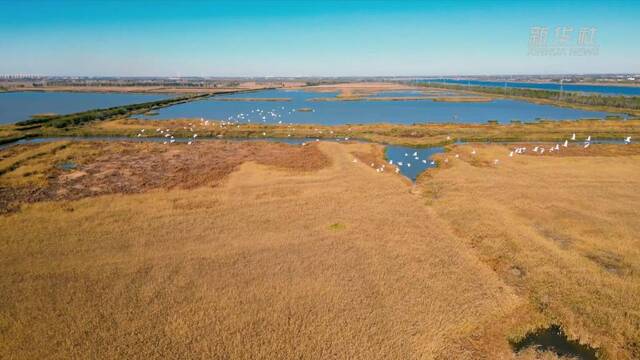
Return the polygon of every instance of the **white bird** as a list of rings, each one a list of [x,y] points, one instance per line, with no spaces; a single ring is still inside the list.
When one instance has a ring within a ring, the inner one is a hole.
[[[591,136],[588,136],[586,140],[586,142],[590,142],[591,140]]]
[[[395,172],[396,174],[399,173],[400,169],[398,168],[396,168]]]
[[[417,152],[414,152],[413,155],[414,157],[417,156]]]
[[[558,151],[560,150],[559,145],[560,144],[556,144],[555,146],[555,150]]]
[[[371,167],[374,167],[375,166],[374,163],[371,163]]]
[[[188,143],[186,144],[191,145],[192,143],[192,141],[188,141]]]
[[[194,134],[193,137],[194,138],[198,137],[198,134]]]
[[[496,158],[494,161],[494,165],[495,163],[497,165],[499,162],[498,158],[497,160]]]
[[[422,161],[425,165],[427,162],[427,160],[423,159]]]
[[[435,165],[435,161],[432,160],[430,163],[430,165],[433,165],[431,166]]]
[[[411,163],[407,163],[407,167],[411,167]]]
[[[511,151],[509,155],[511,157],[513,157],[514,151]]]
[[[389,160],[389,164],[392,165],[393,164],[393,160]]]
[[[577,134],[573,133],[571,139],[573,141],[577,140],[576,139],[576,135]]]
[[[628,137],[624,139],[625,144],[627,144],[631,143],[631,136],[628,136]]]
[[[400,166],[403,166],[403,162],[398,162],[399,167]]]
[[[563,145],[564,147],[568,147],[568,140],[565,140],[564,144]]]
[[[408,153],[405,153],[404,156],[407,157],[408,155]]]
[[[587,141],[584,146],[585,149],[589,147],[590,145],[589,141],[588,143]]]
[[[533,150],[533,151],[537,153],[537,152],[539,148],[538,146],[535,146]]]

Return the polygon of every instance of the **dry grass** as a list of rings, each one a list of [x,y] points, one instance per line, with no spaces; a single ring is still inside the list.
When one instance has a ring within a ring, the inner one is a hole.
[[[523,322],[510,333],[514,337],[522,336],[527,329],[542,323],[560,323],[571,337],[601,348],[609,358],[640,358],[640,297],[635,295],[640,293],[640,191],[640,145],[595,145],[586,150],[578,145],[553,155],[531,155],[508,157],[509,149],[503,146],[475,146],[477,156],[471,156],[471,146],[457,146],[440,158],[449,157],[449,165],[444,169],[431,171],[420,179],[431,208],[447,221],[452,231],[474,249],[482,260],[499,274],[501,278],[529,300],[534,310],[543,315],[542,319],[535,317]],[[438,189],[436,199],[429,189]],[[501,160],[497,165],[492,164],[494,159]]]
[[[158,188],[193,188],[205,185],[216,185],[244,162],[251,161],[298,171],[316,170],[328,165],[328,158],[320,152],[315,144],[304,146],[292,146],[276,143],[248,143],[219,141],[221,142],[197,142],[192,145],[182,144],[164,145],[156,143],[64,142],[16,146],[0,152],[0,213],[14,210],[21,203],[49,200],[66,200],[113,193],[136,193]],[[63,165],[72,165],[66,170]]]
[[[19,186],[14,177],[26,166],[40,169],[23,178],[45,174],[46,184],[60,184],[59,179],[81,170],[88,174],[71,181],[66,199],[23,205],[20,210],[0,217],[0,358],[194,358],[376,358],[493,359],[514,358],[507,340],[520,337],[533,328],[558,322],[571,337],[598,347],[610,358],[638,358],[640,292],[639,220],[640,146],[594,145],[586,150],[576,147],[554,155],[509,157],[507,146],[474,145],[478,155],[471,155],[471,146],[451,146],[447,165],[424,174],[414,190],[404,177],[373,169],[382,164],[383,148],[373,144],[314,143],[305,147],[265,143],[237,144],[204,142],[196,148],[155,144],[80,143],[15,147],[2,152],[2,162],[14,164],[0,178],[5,187]],[[89,177],[124,185],[105,195],[85,197]],[[520,359],[553,359],[554,355],[527,350],[514,356]],[[72,160],[80,167],[65,173],[50,164]],[[110,168],[120,175],[100,178],[95,176]]]
[[[435,124],[403,125],[381,124],[355,125],[325,126],[297,124],[293,125],[276,125],[244,124],[239,127],[233,125],[221,126],[220,122],[211,121],[206,125],[193,119],[153,120],[121,119],[109,121],[92,123],[78,128],[62,129],[49,128],[32,130],[34,136],[136,136],[141,129],[146,129],[145,136],[157,136],[155,132],[157,128],[168,128],[178,137],[191,137],[193,133],[187,129],[193,127],[201,137],[243,138],[248,137],[284,137],[302,138],[306,137],[327,139],[346,138],[367,140],[372,142],[418,146],[431,146],[452,143],[458,139],[470,141],[561,141],[570,137],[575,132],[580,140],[590,135],[594,138],[621,139],[629,135],[634,139],[640,138],[640,120],[608,120],[554,121],[525,124]],[[0,137],[3,133],[9,136],[24,135],[30,132],[21,132],[9,126],[0,127]]]
[[[46,202],[24,206],[21,211],[0,217],[0,346],[1,358],[192,358],[196,357],[233,358],[501,358],[511,356],[506,338],[501,335],[478,343],[465,341],[508,314],[523,302],[485,265],[479,262],[467,246],[459,242],[420,197],[411,194],[400,175],[380,174],[361,162],[353,163],[351,152],[367,153],[372,145],[320,143],[319,148],[330,157],[330,166],[303,174],[246,161],[217,187],[159,190],[130,195],[108,195],[72,201]]]

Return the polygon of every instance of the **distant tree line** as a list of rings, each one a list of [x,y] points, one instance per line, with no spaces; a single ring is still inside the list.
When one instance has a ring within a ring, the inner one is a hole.
[[[553,100],[558,100],[569,103],[594,106],[602,106],[626,109],[640,110],[640,96],[618,96],[595,94],[589,94],[578,92],[564,92],[536,89],[513,88],[474,86],[458,85],[435,83],[418,83],[417,85],[421,86],[454,90],[465,90],[490,94],[519,96],[531,98]]]

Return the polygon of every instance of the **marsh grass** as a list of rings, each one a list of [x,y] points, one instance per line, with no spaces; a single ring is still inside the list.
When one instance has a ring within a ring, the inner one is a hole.
[[[352,163],[352,152],[369,152],[372,145],[323,143],[317,145],[330,159],[330,165],[308,173],[245,161],[217,187],[158,189],[137,194],[114,194],[69,201],[47,201],[23,206],[20,211],[0,217],[0,322],[0,358],[102,358],[197,357],[266,359],[311,357],[366,358],[474,358],[484,344],[491,352],[484,354],[498,359],[510,355],[507,339],[499,335],[479,344],[463,341],[512,311],[522,301],[463,245],[448,232],[421,200],[408,192],[400,176],[378,173],[361,163]]]
[[[632,310],[640,308],[640,297],[628,295],[640,293],[640,253],[637,248],[640,235],[639,209],[636,205],[640,200],[640,147],[636,145],[595,145],[585,150],[578,144],[551,156],[526,155],[508,158],[509,147],[476,144],[477,158],[488,161],[489,166],[474,166],[469,160],[472,146],[453,146],[450,152],[461,154],[459,159],[449,158],[449,168],[430,171],[430,175],[419,179],[420,185],[432,191],[439,188],[439,198],[429,197],[427,201],[440,217],[448,222],[452,231],[476,251],[479,257],[508,283],[530,300],[532,311],[541,313],[543,320],[524,321],[510,331],[511,337],[520,338],[529,330],[523,324],[530,322],[529,329],[556,323],[561,325],[570,338],[600,349],[607,358],[639,358],[640,314]],[[498,166],[491,163],[491,159],[500,159]]]

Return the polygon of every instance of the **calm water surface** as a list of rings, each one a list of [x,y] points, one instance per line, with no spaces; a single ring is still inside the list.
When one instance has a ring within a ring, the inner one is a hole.
[[[432,162],[431,157],[436,154],[444,152],[444,147],[416,148],[400,146],[388,145],[385,150],[386,159],[391,162],[400,169],[400,173],[407,177],[413,181],[417,179],[418,175],[427,169],[436,167],[435,162]]]
[[[449,122],[460,123],[484,123],[489,120],[497,120],[503,123],[507,123],[512,120],[531,122],[539,118],[555,120],[586,118],[603,118],[610,113],[564,108],[548,105],[540,105],[522,101],[499,99],[488,102],[464,103],[434,102],[430,100],[408,101],[310,101],[314,98],[333,97],[337,93],[322,93],[299,91],[275,90],[267,90],[258,92],[235,94],[222,97],[245,98],[287,98],[291,101],[216,101],[216,97],[167,107],[159,110],[157,116],[142,116],[149,119],[199,118],[203,117],[207,119],[235,121],[242,123],[261,123],[272,124],[285,123],[331,125],[349,124],[386,123],[404,124]],[[308,108],[312,110],[307,112],[297,111],[302,108]]]
[[[107,93],[50,92],[8,92],[6,93],[0,93],[0,124],[6,124],[29,119],[31,115],[46,113],[66,114],[98,108],[105,108],[129,104],[146,102],[164,99],[172,96],[165,94]]]
[[[563,91],[581,92],[607,94],[608,95],[617,95],[640,96],[640,87],[622,86],[594,85],[572,84],[563,83],[562,87]],[[505,82],[490,81],[472,80],[438,79],[432,80],[424,80],[421,82],[441,82],[453,84],[493,87],[499,87],[501,88],[505,86]],[[507,88],[524,88],[550,90],[555,91],[559,91],[561,87],[559,83],[535,83],[513,82],[506,82]]]

